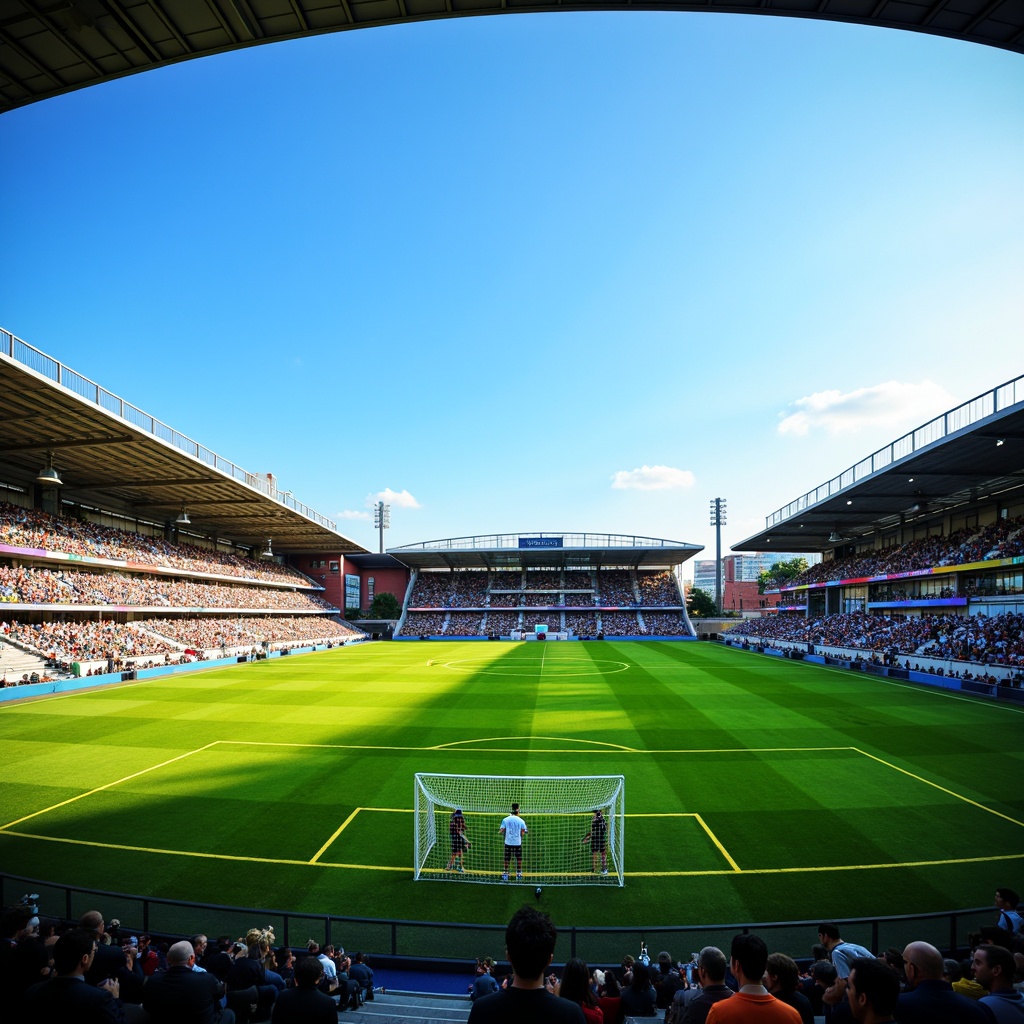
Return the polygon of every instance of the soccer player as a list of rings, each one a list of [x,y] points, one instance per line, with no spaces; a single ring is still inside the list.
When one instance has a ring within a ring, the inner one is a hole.
[[[517,865],[517,880],[522,880],[522,837],[529,833],[525,822],[519,815],[519,804],[514,802],[511,806],[511,814],[505,817],[502,821],[499,829],[504,838],[504,870],[502,876],[502,881],[509,881],[509,875],[508,871],[511,858],[515,854]]]
[[[607,854],[607,843],[608,823],[600,808],[594,810],[589,832],[582,841],[584,845],[590,842],[592,853],[592,870],[596,873],[599,854],[601,862],[601,875],[608,875]]]
[[[450,819],[449,827],[451,847],[451,857],[445,870],[449,871],[456,870],[460,873],[464,873],[464,855],[467,849],[471,844],[466,835],[466,825],[462,810],[456,807]]]

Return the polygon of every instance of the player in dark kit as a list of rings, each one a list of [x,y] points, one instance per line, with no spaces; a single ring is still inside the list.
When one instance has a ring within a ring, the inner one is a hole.
[[[607,851],[608,822],[600,809],[595,809],[590,826],[590,831],[582,841],[584,845],[590,842],[592,853],[592,870],[596,872],[599,854],[601,863],[601,874],[608,875]]]
[[[446,871],[456,870],[460,873],[464,872],[464,854],[471,844],[465,832],[466,825],[462,810],[457,807],[451,817],[449,826],[451,849],[451,856]]]

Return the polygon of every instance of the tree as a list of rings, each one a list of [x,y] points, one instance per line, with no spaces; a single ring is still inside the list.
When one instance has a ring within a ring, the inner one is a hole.
[[[697,617],[713,617],[718,615],[718,610],[712,595],[700,588],[693,587],[688,592],[688,614]]]
[[[394,595],[385,591],[376,593],[369,610],[369,619],[398,619],[401,614],[401,604]]]
[[[802,557],[796,557],[791,559],[773,563],[769,569],[761,572],[758,577],[758,583],[759,593],[763,594],[767,588],[774,589],[786,584],[808,568],[807,560]]]

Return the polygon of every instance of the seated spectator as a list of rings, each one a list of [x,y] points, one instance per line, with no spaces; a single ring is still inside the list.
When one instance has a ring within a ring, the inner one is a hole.
[[[979,1000],[980,1005],[989,1011],[997,1024],[1018,1024],[1024,1020],[1024,994],[1014,989],[1013,982],[1016,967],[1012,952],[1002,946],[980,945],[975,951],[972,963],[976,979],[988,993]]]
[[[671,1008],[671,1024],[704,1024],[712,1005],[733,995],[733,991],[725,983],[728,966],[724,953],[715,946],[706,946],[699,952],[696,967],[696,977],[697,987],[676,992]]]
[[[800,1014],[796,1009],[781,1002],[769,993],[762,983],[767,965],[768,955],[764,941],[757,935],[740,933],[732,940],[730,968],[738,983],[739,989],[731,998],[714,1003],[710,1008],[706,1019],[709,1024],[754,1024],[760,1020],[774,1024],[800,1024]]]
[[[621,1024],[624,1018],[621,1008],[621,988],[613,970],[609,969],[603,973],[599,989],[597,993],[599,1006],[602,1012],[605,1024]]]
[[[628,987],[623,990],[620,999],[621,1009],[624,1016],[657,1016],[657,995],[651,980],[649,967],[643,964],[638,963],[633,965],[631,981]]]
[[[956,992],[944,976],[947,969],[939,950],[925,942],[917,941],[907,945],[902,953],[908,989],[899,996],[895,1015],[900,1024],[984,1024],[988,1016],[978,1003]]]
[[[848,1002],[854,1019],[865,1024],[883,1024],[894,1021],[893,1015],[900,993],[899,977],[893,969],[883,961],[875,958],[854,957],[850,962],[847,990]]]
[[[671,1003],[677,991],[683,987],[684,981],[673,963],[671,955],[667,950],[659,953],[657,966],[652,972],[652,983],[656,991],[656,1004],[659,1009],[666,1009]]]
[[[333,999],[318,989],[324,974],[323,964],[316,956],[307,956],[298,962],[294,972],[295,987],[281,992],[274,1004],[271,1018],[272,1024],[338,1024],[338,1008]]]
[[[597,998],[593,992],[590,983],[590,972],[586,962],[579,958],[572,958],[566,963],[560,984],[556,988],[559,996],[579,1006],[588,1024],[604,1024],[604,1016]]]
[[[765,975],[766,979],[765,986],[774,997],[797,1010],[803,1024],[814,1024],[814,1013],[810,1001],[799,989],[799,969],[795,961],[786,954],[773,953],[768,956]]]
[[[518,1024],[531,1020],[543,1021],[547,1024],[584,1024],[583,1013],[579,1006],[558,997],[546,987],[544,976],[552,960],[557,939],[557,930],[548,916],[525,904],[512,917],[506,929],[505,942],[507,955],[513,969],[513,980],[507,988],[473,1002],[467,1024]]]
[[[97,943],[91,930],[77,928],[63,934],[52,947],[53,953],[55,976],[28,989],[22,1003],[21,1017],[26,1021],[67,1022],[77,1024],[120,1024],[124,1019],[117,980],[109,979],[99,986],[89,985],[84,979],[95,955]]]
[[[183,941],[172,944],[167,953],[167,970],[156,974],[146,983],[143,995],[143,1005],[152,1024],[234,1024],[235,1017],[232,1011],[221,1007],[224,986],[211,974],[205,971],[195,972],[195,952],[190,942]]]
[[[351,966],[348,971],[348,975],[359,987],[360,992],[359,997],[361,1002],[374,997],[374,973],[368,962],[366,953],[357,952]]]
[[[995,904],[1000,913],[996,923],[1013,935],[1018,934],[1024,934],[1024,918],[1019,910],[1019,897],[1017,891],[1004,887],[996,889],[995,896]]]

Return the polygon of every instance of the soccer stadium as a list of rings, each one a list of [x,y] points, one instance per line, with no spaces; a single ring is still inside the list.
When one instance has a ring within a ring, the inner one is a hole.
[[[625,950],[727,945],[736,928],[753,925],[780,949],[802,956],[820,918],[842,919],[846,936],[876,950],[920,938],[953,952],[994,916],[977,898],[1019,877],[1024,863],[1024,806],[1018,772],[1024,748],[1024,484],[1024,377],[1003,384],[915,430],[775,512],[738,550],[822,551],[825,560],[779,586],[779,609],[743,620],[691,621],[678,570],[701,546],[643,536],[548,532],[462,537],[368,552],[266,477],[248,472],[19,338],[1,334],[0,369],[9,404],[0,475],[4,772],[0,843],[4,905],[27,893],[53,921],[72,921],[98,904],[128,930],[165,938],[273,926],[278,941],[304,945],[307,936],[421,967],[498,950],[503,923],[522,902],[537,900],[561,927],[556,959],[616,963]],[[402,609],[393,624],[345,619],[387,590]],[[516,802],[528,831],[510,867],[498,830]],[[595,808],[605,809],[598,846],[591,836]]]
[[[460,1024],[464,1022],[899,1024],[1024,1021],[1024,378],[1008,357],[1019,351],[1022,0],[892,3],[698,0],[143,0],[0,0],[0,219],[5,225],[0,456],[0,1021],[128,1024]],[[692,508],[698,485],[733,497],[731,555],[720,551],[726,498],[711,498],[714,562]],[[385,546],[391,497],[401,511],[402,542]]]

